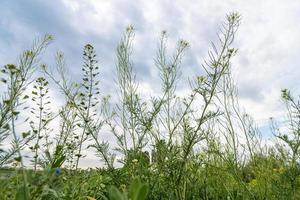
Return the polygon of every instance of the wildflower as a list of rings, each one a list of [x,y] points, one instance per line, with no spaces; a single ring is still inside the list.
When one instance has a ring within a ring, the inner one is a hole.
[[[61,169],[60,168],[56,168],[55,170],[55,174],[58,175],[62,174],[61,173]]]
[[[250,187],[254,188],[255,187],[259,184],[258,183],[256,179],[252,179],[254,180],[251,180],[249,184],[250,184]]]
[[[133,163],[137,163],[139,161],[137,159],[133,159],[132,161]]]
[[[129,25],[126,29],[127,32],[130,33],[134,30],[134,29],[133,25]]]
[[[154,172],[157,171],[157,165],[156,164],[152,164],[150,168],[150,170]]]
[[[204,82],[205,82],[205,77],[203,76],[198,76],[197,79],[198,83],[200,84]]]
[[[179,42],[182,47],[185,48],[189,46],[189,43],[188,42],[184,40],[180,40]]]
[[[33,55],[33,51],[29,50],[28,50],[24,53],[26,57],[32,57]]]
[[[122,191],[126,191],[126,185],[125,184],[121,184],[120,187]]]
[[[279,171],[280,174],[283,174],[285,170],[284,169],[283,167],[280,167],[278,171]]]
[[[236,51],[234,48],[230,48],[229,50],[228,48],[228,56],[231,57],[234,55],[235,55]]]

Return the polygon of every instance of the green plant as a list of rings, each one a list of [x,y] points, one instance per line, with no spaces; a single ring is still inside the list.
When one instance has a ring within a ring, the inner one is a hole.
[[[100,69],[94,48],[90,43],[84,46],[83,54],[82,79],[78,82],[69,78],[64,55],[60,52],[56,53],[54,71],[45,64],[41,65],[42,73],[34,71],[39,64],[39,55],[53,38],[48,35],[21,55],[19,63],[5,65],[1,71],[1,83],[5,86],[0,103],[0,199],[89,199],[141,200],[152,199],[237,199],[299,199],[300,178],[299,161],[300,133],[299,124],[300,103],[286,90],[282,90],[282,96],[287,108],[288,117],[286,123],[277,124],[273,119],[272,126],[277,141],[267,145],[254,121],[243,109],[239,102],[237,88],[231,73],[231,61],[238,51],[232,47],[236,32],[240,24],[240,17],[238,13],[231,13],[227,17],[218,36],[219,42],[213,43],[207,59],[201,67],[204,73],[191,78],[189,95],[182,95],[177,89],[184,65],[184,56],[189,48],[189,43],[180,39],[170,55],[167,32],[162,31],[154,63],[159,73],[161,82],[161,93],[157,96],[144,97],[140,92],[139,85],[134,71],[133,48],[135,33],[133,26],[128,27],[117,46],[116,53],[116,67],[118,98],[100,93]],[[86,149],[92,149],[104,164],[95,169],[80,169]],[[57,110],[49,109],[52,104],[51,91],[59,88],[64,101]],[[103,140],[104,133],[116,140],[116,144]],[[28,124],[29,120],[30,130],[20,131],[20,124]],[[26,165],[28,148],[32,166]],[[30,113],[24,111],[30,101]],[[9,143],[11,144],[9,150],[4,145]],[[115,163],[117,155],[119,163]],[[31,85],[33,89],[28,93]]]
[[[48,85],[49,84],[47,80],[43,77],[40,77],[36,79],[35,84],[33,87],[32,94],[32,99],[33,103],[36,103],[36,106],[32,108],[31,112],[38,121],[36,125],[35,125],[34,121],[30,121],[30,126],[31,124],[32,131],[35,135],[35,141],[33,145],[29,147],[34,153],[33,160],[34,168],[35,172],[37,170],[39,150],[41,150],[44,152],[49,152],[50,144],[49,138],[51,130],[49,132],[49,127],[48,129],[47,125],[53,118],[51,111],[50,113],[50,108],[45,106],[51,103],[49,99],[50,97],[48,94],[49,90]],[[40,140],[43,139],[45,140],[44,146],[44,150],[40,145]]]
[[[148,189],[149,191],[147,184],[143,184],[139,179],[134,179],[131,184],[128,192],[123,193],[113,186],[109,189],[109,191],[108,195],[110,200],[129,200],[127,199],[136,200],[145,200],[147,199]]]
[[[23,100],[28,98],[28,96],[23,94],[24,92],[30,82],[30,78],[32,74],[34,69],[38,63],[38,58],[40,53],[46,48],[53,38],[49,35],[45,35],[41,40],[36,42],[31,49],[24,52],[21,56],[18,65],[10,64],[6,65],[2,71],[7,77],[1,80],[7,85],[7,89],[6,93],[2,97],[3,99],[0,105],[1,110],[0,117],[0,131],[2,141],[7,138],[7,131],[11,131],[13,138],[11,142],[11,148],[8,152],[2,151],[1,154],[1,162],[0,167],[4,164],[13,156],[17,153],[17,157],[13,158],[20,164],[23,177],[23,184],[19,188],[17,194],[18,198],[29,199],[28,182],[23,159],[22,155],[21,150],[32,138],[29,138],[27,133],[23,134],[23,138],[19,137],[16,131],[16,127],[15,122],[17,118],[20,113],[18,109],[22,104],[21,98],[23,95]]]

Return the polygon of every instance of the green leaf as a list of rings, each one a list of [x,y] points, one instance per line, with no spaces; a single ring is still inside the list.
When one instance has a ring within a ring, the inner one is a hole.
[[[59,198],[57,191],[56,191],[48,186],[49,185],[45,185],[43,188],[43,192],[42,196],[46,197],[50,197],[48,196],[52,197]]]
[[[116,187],[112,186],[109,190],[109,199],[112,200],[125,200],[126,198],[124,196]]]
[[[30,135],[30,131],[26,131],[28,132],[22,132],[22,137],[25,138]]]
[[[144,184],[138,189],[138,190],[134,200],[145,200],[147,197],[149,190],[149,189],[148,185]]]
[[[21,162],[21,159],[23,158],[19,157],[15,157],[14,160],[18,162]]]
[[[130,198],[133,200],[145,200],[148,194],[148,190],[149,190],[148,186],[146,184],[142,184],[140,180],[138,179],[134,179],[132,183],[131,184],[129,194],[130,194]]]
[[[27,187],[24,185],[20,187],[17,191],[16,196],[16,200],[28,200],[30,199],[29,190],[28,192],[28,187]]]
[[[3,102],[6,104],[10,104],[11,101],[9,100],[4,100]]]
[[[56,160],[55,160],[51,167],[54,168],[56,168],[61,167],[61,166],[65,160],[66,158],[66,156],[62,155]]]
[[[12,111],[12,113],[15,117],[16,116],[21,112],[16,111]]]
[[[134,179],[131,184],[129,190],[129,196],[133,199],[135,199],[137,194],[137,190],[138,190],[140,186],[140,182],[139,179]]]
[[[16,66],[13,64],[7,64],[7,68],[10,70],[12,70],[16,69]]]
[[[3,127],[3,129],[9,130],[10,128],[9,124],[5,124]]]

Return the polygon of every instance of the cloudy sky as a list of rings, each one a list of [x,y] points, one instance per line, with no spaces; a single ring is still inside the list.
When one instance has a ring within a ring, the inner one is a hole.
[[[182,83],[187,82],[188,78],[202,73],[200,65],[205,57],[211,41],[216,41],[216,31],[228,12],[237,11],[242,15],[242,23],[238,32],[234,46],[239,49],[238,54],[233,61],[233,73],[239,92],[241,104],[263,130],[267,129],[269,117],[281,118],[284,114],[283,110],[284,106],[280,98],[280,89],[289,88],[294,94],[300,94],[299,86],[300,80],[300,63],[298,59],[300,54],[300,1],[290,0],[254,0],[250,1],[240,0],[197,0],[193,1],[181,0],[153,0],[149,1],[119,0],[53,0],[49,1],[39,0],[0,0],[0,65],[15,62],[19,53],[30,45],[35,38],[47,33],[54,35],[55,41],[47,50],[42,61],[53,66],[54,56],[57,51],[64,51],[70,74],[75,80],[79,75],[82,62],[81,58],[83,46],[88,42],[95,46],[101,66],[102,74],[102,90],[106,93],[114,92],[110,84],[114,81],[115,53],[116,46],[126,26],[130,24],[134,25],[136,32],[133,61],[135,71],[143,91],[150,93],[159,93],[159,84],[154,84],[159,78],[154,66],[153,61],[161,30],[168,31],[170,48],[174,45],[178,39],[185,39],[191,44],[183,61],[182,75]],[[183,92],[186,88],[180,88]]]

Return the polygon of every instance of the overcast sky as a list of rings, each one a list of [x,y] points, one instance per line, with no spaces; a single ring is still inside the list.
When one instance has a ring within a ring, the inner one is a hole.
[[[110,84],[114,81],[115,57],[116,46],[126,26],[130,24],[134,25],[136,32],[134,47],[134,68],[143,91],[151,93],[158,93],[159,85],[155,84],[159,78],[154,66],[153,60],[161,31],[166,30],[169,36],[170,47],[175,44],[178,39],[185,39],[191,44],[183,61],[182,82],[186,82],[189,77],[203,73],[200,66],[210,46],[210,41],[216,41],[216,33],[220,24],[224,20],[227,13],[237,10],[242,16],[242,22],[233,47],[238,48],[238,53],[233,62],[233,73],[235,81],[239,90],[240,102],[247,112],[252,115],[262,130],[267,129],[269,117],[281,118],[284,114],[283,110],[284,106],[280,98],[280,89],[289,88],[294,94],[300,94],[299,86],[300,80],[300,63],[298,59],[300,54],[300,1],[290,0],[254,0],[250,1],[242,0],[198,0],[194,1],[180,0],[153,0],[149,1],[115,0],[0,0],[0,65],[15,62],[18,55],[22,50],[30,46],[34,39],[46,33],[54,35],[55,41],[48,49],[42,61],[52,66],[56,51],[64,51],[71,77],[76,79],[79,75],[82,62],[81,58],[83,46],[87,43],[93,44],[96,50],[101,67],[102,79],[102,90],[107,94],[113,92]],[[186,88],[178,88],[184,92]]]

